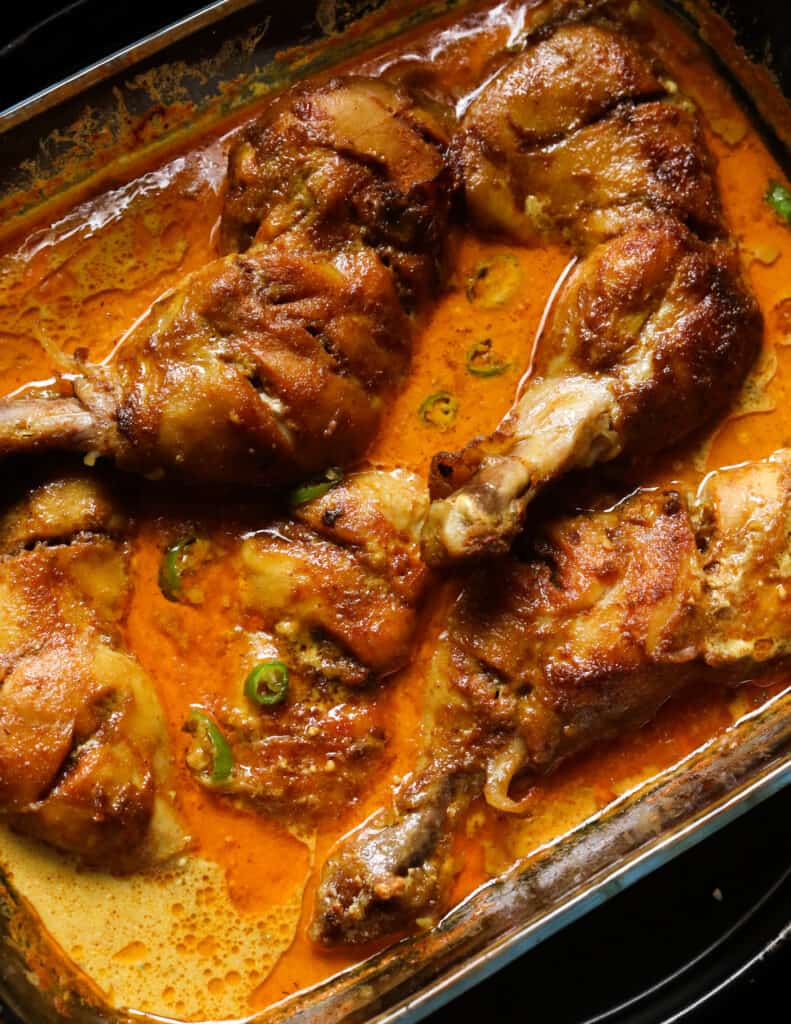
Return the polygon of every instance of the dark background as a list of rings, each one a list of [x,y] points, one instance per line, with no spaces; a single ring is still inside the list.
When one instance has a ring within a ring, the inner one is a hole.
[[[434,1015],[431,1024],[455,1024],[486,1019],[504,1024],[526,1020],[556,1024],[579,1024],[595,1020],[612,1024],[656,1024],[683,1019],[692,1023],[791,1021],[791,1000],[785,978],[791,966],[791,790],[778,795],[554,937]],[[0,110],[196,9],[196,0],[137,0],[133,4],[78,0],[64,4],[39,0],[5,1],[0,56]],[[758,55],[771,48],[791,93],[791,19],[786,0],[777,3],[718,0],[718,5],[736,10],[743,30],[740,38]]]

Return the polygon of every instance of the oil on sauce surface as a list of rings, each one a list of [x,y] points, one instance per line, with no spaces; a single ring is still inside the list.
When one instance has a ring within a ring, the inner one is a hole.
[[[304,936],[318,868],[332,843],[381,802],[394,776],[408,770],[416,752],[422,682],[441,615],[429,616],[412,666],[383,685],[379,709],[390,726],[389,756],[362,801],[313,835],[294,835],[277,824],[214,798],[193,784],[183,764],[186,742],[182,729],[190,704],[207,705],[237,692],[243,678],[237,650],[242,625],[233,616],[235,528],[193,508],[170,507],[140,517],[134,541],[134,594],[128,620],[126,641],[155,679],[167,709],[174,755],[174,791],[193,847],[176,866],[154,878],[121,879],[76,871],[69,863],[15,836],[0,835],[0,854],[61,945],[115,1003],[184,1019],[241,1017],[348,966],[362,955],[317,952]],[[157,296],[214,255],[228,136],[198,140],[192,149],[75,207],[53,223],[5,245],[0,264],[0,390],[6,393],[50,375],[68,356],[85,349],[90,359],[102,359]],[[510,404],[521,376],[527,371],[547,302],[570,257],[562,248],[521,249],[500,241],[457,238],[449,290],[436,305],[417,342],[412,374],[393,405],[370,455],[372,462],[424,471],[435,450],[455,447],[495,426]],[[680,86],[699,105],[716,158],[727,216],[742,246],[747,272],[767,318],[766,349],[741,406],[706,440],[640,469],[642,483],[667,482],[766,454],[791,442],[791,422],[784,414],[791,382],[791,232],[762,200],[768,180],[783,176],[728,90],[673,20],[653,12],[658,28],[656,47]],[[694,692],[668,706],[646,729],[580,757],[537,786],[535,814],[524,820],[511,820],[480,805],[473,810],[458,845],[456,898],[605,806],[622,792],[674,763],[764,699],[766,691],[748,687],[738,693]],[[428,61],[439,76],[473,88],[491,51],[519,35],[519,3],[510,2],[406,38],[357,66],[369,72]],[[157,572],[163,547],[185,529],[209,538],[226,557],[213,559],[199,578],[194,603],[171,605],[158,592]],[[481,263],[505,258],[520,286],[500,305],[467,287]],[[454,393],[460,405],[457,420],[444,433],[424,423],[416,413],[423,398],[442,389]],[[509,368],[497,377],[470,375],[465,354],[485,338]]]

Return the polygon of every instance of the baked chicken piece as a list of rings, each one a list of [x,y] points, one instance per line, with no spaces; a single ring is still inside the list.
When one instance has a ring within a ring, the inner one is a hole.
[[[378,425],[385,399],[409,365],[414,304],[436,287],[449,193],[445,186],[444,131],[440,123],[400,90],[380,82],[354,78],[286,94],[233,148],[222,236],[225,250],[243,246],[191,274],[132,328],[109,363],[81,366],[50,391],[0,401],[0,454],[58,448],[111,457],[122,467],[153,477],[166,475],[201,481],[280,485],[355,459],[363,453]]]
[[[657,211],[667,213],[707,235],[721,232],[721,212],[712,163],[696,114],[674,95],[668,94],[660,72],[622,29],[590,23],[564,24],[511,60],[479,94],[465,113],[453,145],[462,176],[468,210],[477,224],[532,244],[547,238],[566,238],[581,252],[638,223],[652,220]]]
[[[224,252],[243,251],[297,230],[318,250],[336,250],[352,242],[372,247],[383,262],[394,271],[402,300],[408,309],[435,294],[441,280],[441,263],[451,191],[449,170],[444,157],[451,131],[449,111],[425,99],[419,103],[407,89],[373,78],[351,76],[320,87],[299,87],[279,99],[235,141],[230,153],[228,185],[221,226],[221,246]]]
[[[134,870],[168,858],[184,845],[184,837],[164,788],[169,772],[169,749],[163,713],[151,682],[135,658],[121,647],[119,632],[128,586],[128,551],[118,532],[125,521],[99,483],[79,475],[63,475],[39,486],[6,509],[0,523],[0,817],[14,828],[76,855],[87,864],[116,872]]]
[[[572,271],[558,298],[529,384],[497,431],[471,443],[459,453],[439,453],[432,463],[431,482],[432,502],[423,536],[424,555],[431,564],[505,552],[523,525],[528,504],[546,484],[569,470],[586,468],[624,454],[650,454],[679,441],[724,410],[737,393],[760,347],[762,323],[758,308],[741,279],[737,253],[728,242],[703,243],[674,218],[658,217],[599,246]]]
[[[424,551],[432,565],[505,551],[524,522],[527,506],[541,487],[565,472],[629,454],[657,451],[698,430],[729,405],[759,350],[762,328],[761,314],[742,277],[737,253],[723,223],[711,162],[696,115],[665,87],[655,68],[628,37],[608,26],[585,23],[561,26],[508,63],[468,107],[454,144],[470,213],[479,226],[504,232],[525,243],[550,239],[570,241],[581,258],[560,291],[540,344],[534,372],[510,413],[492,436],[476,440],[459,453],[438,453],[432,468],[432,506],[426,523]]]
[[[470,575],[450,613],[448,625],[435,654],[427,698],[427,731],[423,766],[394,793],[392,802],[339,845],[324,867],[311,934],[320,943],[360,942],[406,927],[440,909],[454,870],[448,854],[454,830],[471,798],[482,793],[489,804],[503,813],[525,813],[530,807],[529,779],[551,771],[564,759],[598,741],[646,723],[669,697],[693,681],[734,685],[787,671],[791,649],[791,550],[788,527],[791,510],[791,450],[782,450],[767,460],[721,471],[706,478],[698,493],[670,489],[638,491],[613,508],[559,519],[536,533],[530,549],[492,561]]]
[[[212,720],[199,716],[188,725],[194,736],[187,760],[200,782],[222,792],[244,797],[265,812],[300,823],[344,810],[359,792],[386,745],[387,721],[372,683],[406,665],[411,653],[418,605],[427,581],[427,571],[420,557],[419,537],[428,499],[423,485],[409,473],[366,469],[295,509],[293,520],[277,520],[243,541],[241,552],[241,601],[250,629],[242,656],[237,701],[215,708]],[[217,779],[217,737],[212,727],[219,729],[228,753],[226,773]],[[250,693],[246,684],[258,671],[262,690]]]

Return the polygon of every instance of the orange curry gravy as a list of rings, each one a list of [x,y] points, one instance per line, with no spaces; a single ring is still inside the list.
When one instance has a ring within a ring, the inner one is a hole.
[[[305,934],[318,870],[330,846],[383,800],[394,777],[410,769],[417,753],[422,688],[430,653],[453,582],[432,593],[412,666],[382,683],[378,709],[389,735],[388,754],[365,796],[342,819],[325,822],[315,838],[315,851],[276,822],[233,806],[199,788],[183,765],[187,740],[182,730],[191,704],[211,705],[242,685],[232,637],[256,624],[235,621],[233,610],[237,568],[232,552],[240,530],[249,527],[249,511],[236,528],[231,505],[221,519],[186,501],[139,515],[134,540],[134,591],[125,640],[157,683],[168,716],[174,756],[176,798],[195,853],[223,868],[230,898],[241,914],[256,917],[292,885],[303,886],[302,915],[292,940],[267,976],[249,970],[233,1015],[242,1016],[324,978],[362,958],[369,950],[326,953],[312,947]],[[6,239],[0,264],[0,389],[5,393],[50,376],[64,354],[86,349],[90,360],[102,359],[153,301],[187,272],[214,257],[228,140],[236,126],[225,126],[222,133],[195,139],[188,150],[94,196],[20,238]],[[526,248],[465,235],[456,238],[449,289],[437,303],[417,341],[412,372],[388,413],[369,459],[384,466],[407,466],[424,475],[432,454],[493,428],[511,404],[520,378],[528,371],[535,340],[551,294],[571,257],[560,247]],[[649,12],[657,28],[656,48],[680,87],[700,107],[710,147],[718,160],[721,192],[733,233],[740,240],[748,275],[766,317],[766,348],[742,404],[712,434],[637,470],[646,485],[697,477],[717,467],[763,456],[791,441],[791,421],[786,414],[791,380],[791,231],[763,201],[768,180],[784,178],[753,126],[693,41],[665,14]],[[737,693],[706,689],[675,700],[644,730],[597,749],[537,783],[535,812],[529,819],[513,820],[476,804],[458,843],[456,899],[613,800],[619,793],[677,761],[765,698],[768,689],[745,687]],[[428,61],[440,77],[473,88],[490,53],[521,27],[516,0],[422,28],[356,63],[353,69],[374,72]],[[186,530],[211,540],[217,553],[196,576],[192,603],[170,604],[158,590],[157,575],[163,548]],[[501,305],[468,297],[467,285],[480,263],[506,253],[518,260],[521,287]],[[417,415],[421,400],[439,390],[451,391],[460,404],[456,423],[442,433]],[[464,359],[472,344],[486,338],[509,367],[501,376],[471,376]],[[179,1016],[179,993],[163,992],[161,1003],[144,1008]]]

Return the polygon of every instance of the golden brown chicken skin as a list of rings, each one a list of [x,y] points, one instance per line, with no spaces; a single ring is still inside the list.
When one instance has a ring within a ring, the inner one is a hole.
[[[106,366],[86,367],[73,384],[75,398],[41,397],[0,401],[0,451],[7,453],[56,447],[110,456],[120,467],[154,477],[171,476],[202,482],[244,482],[262,485],[287,484],[332,465],[341,465],[361,455],[376,429],[387,389],[408,365],[411,327],[398,299],[392,275],[369,249],[322,255],[281,243],[242,255],[231,255],[192,274],[175,292],[161,300],[125,341],[115,360]]]
[[[76,855],[87,864],[113,871],[131,871],[167,858],[183,845],[184,837],[164,789],[170,767],[163,713],[151,682],[133,656],[123,650],[119,630],[128,587],[126,546],[117,534],[124,522],[111,496],[94,481],[80,476],[62,476],[39,486],[8,508],[0,521],[0,672],[0,817],[16,829]]]
[[[432,468],[432,507],[426,524],[424,551],[433,565],[503,552],[521,528],[529,503],[545,484],[568,471],[629,454],[657,451],[698,430],[730,404],[760,348],[762,326],[761,314],[743,279],[735,246],[726,238],[711,160],[697,118],[623,30],[602,24],[562,25],[509,62],[479,93],[462,120],[454,143],[470,215],[482,228],[504,232],[525,243],[549,239],[570,241],[581,258],[566,280],[542,338],[534,372],[510,413],[491,436],[475,440],[460,453],[439,453]]]
[[[535,371],[521,398],[493,436],[473,441],[459,453],[441,453],[434,458],[431,481],[433,501],[424,532],[424,554],[431,564],[505,552],[523,525],[530,501],[546,484],[563,473],[613,459],[623,453],[650,454],[679,441],[723,411],[734,398],[761,344],[761,318],[756,304],[742,282],[737,254],[730,242],[703,243],[673,218],[657,218],[600,245],[574,269],[561,291],[537,357]]]
[[[267,485],[287,484],[333,465],[343,465],[361,455],[376,430],[387,389],[405,371],[409,358],[411,328],[398,300],[392,275],[371,251],[364,248],[338,254],[297,251],[285,241],[244,255],[234,255],[197,273],[182,292],[164,301],[156,316],[161,328],[138,327],[122,349],[112,370],[76,389],[89,403],[102,404],[113,394],[108,422],[118,445],[116,459],[123,468],[208,482],[244,482]]]
[[[194,737],[187,759],[199,782],[219,792],[244,798],[257,809],[298,826],[343,811],[352,804],[386,750],[388,723],[377,699],[376,681],[404,666],[410,658],[419,602],[428,578],[419,554],[419,534],[427,502],[424,486],[408,473],[365,469],[294,510],[294,519],[274,521],[243,541],[240,556],[241,603],[248,630],[241,656],[237,700],[212,709],[214,724],[225,738],[233,766],[218,780],[210,726],[199,717],[187,725]],[[289,673],[284,699],[260,706],[244,692],[244,680],[257,665],[279,662]]]
[[[437,293],[451,192],[449,172],[444,157],[450,134],[447,113],[433,104],[419,103],[407,90],[377,79],[349,76],[320,87],[302,87],[285,94],[236,140],[230,152],[228,185],[221,226],[221,246],[224,251],[246,251],[250,246],[272,241],[287,232],[299,231],[318,249],[333,249],[355,240],[373,248],[383,262],[394,270],[402,299],[408,307]]]
[[[485,87],[467,110],[454,143],[469,211],[477,225],[532,243],[548,238],[566,237],[582,250],[662,211],[707,233],[719,232],[721,215],[712,162],[695,115],[678,102],[669,102],[657,69],[622,31],[590,23],[559,26],[549,37],[530,46]]]
[[[521,797],[514,781],[552,771],[562,760],[596,742],[646,723],[666,700],[691,681],[737,684],[786,669],[791,651],[791,603],[788,519],[791,508],[791,454],[785,449],[767,460],[719,472],[706,479],[697,493],[671,489],[639,491],[611,509],[558,519],[537,532],[529,548],[493,561],[467,578],[435,655],[427,697],[429,721],[423,767],[393,794],[393,802],[340,844],[326,864],[318,892],[312,934],[319,943],[360,942],[407,926],[441,909],[454,870],[448,855],[454,829],[473,795],[481,794],[498,811],[518,814],[530,810],[530,792]]]
[[[409,365],[415,304],[436,289],[449,200],[441,128],[405,94],[383,83],[353,77],[328,86],[290,91],[233,147],[222,236],[226,250],[242,246],[190,275],[136,324],[107,364],[82,366],[73,381],[42,393],[0,401],[0,455],[57,448],[110,457],[122,467],[148,476],[278,486],[361,457],[374,435],[388,397]],[[311,195],[310,211],[299,204]]]

